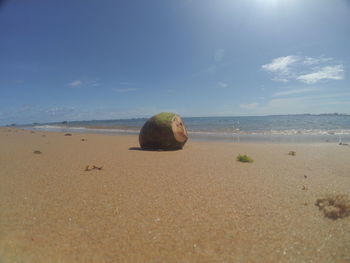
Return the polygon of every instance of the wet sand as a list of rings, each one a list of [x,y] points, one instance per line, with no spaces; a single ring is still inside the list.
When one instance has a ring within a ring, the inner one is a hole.
[[[333,144],[269,144],[210,142],[188,142],[183,150],[170,152],[139,151],[137,136],[116,136],[85,134],[74,134],[65,137],[64,133],[44,132],[34,132],[10,128],[0,128],[0,262],[46,262],[99,262],[233,262],[350,262],[350,216],[334,220],[325,217],[315,204],[318,198],[331,193],[350,195],[350,147]],[[254,163],[240,163],[235,160],[239,153],[249,155],[254,159]],[[87,165],[103,166],[102,170],[84,171]],[[288,151],[296,151],[296,156],[288,155]]]

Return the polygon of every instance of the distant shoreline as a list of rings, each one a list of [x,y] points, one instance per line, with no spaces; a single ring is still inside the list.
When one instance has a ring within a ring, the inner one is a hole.
[[[191,139],[198,140],[213,141],[242,142],[300,143],[312,143],[329,142],[334,143],[345,142],[350,143],[350,116],[338,114],[330,114],[312,115],[308,114],[298,115],[253,116],[229,117],[184,117],[183,120],[188,131]],[[48,131],[85,133],[120,135],[137,135],[147,119],[104,120],[51,122],[53,123],[35,123],[27,125],[22,125],[10,126],[26,129]]]
[[[296,143],[300,144],[317,143],[328,143],[332,144],[342,142],[350,142],[350,134],[335,134],[334,132],[319,134],[302,134],[297,131],[293,131],[293,133],[271,133],[249,134],[239,133],[241,134],[230,133],[200,132],[188,131],[190,140],[199,141],[217,141],[239,143],[239,142],[248,143]],[[102,134],[114,136],[123,136],[127,135],[134,136],[138,136],[140,130],[120,129],[108,129],[101,127],[88,128],[84,127],[75,127],[45,126],[43,127],[24,127],[25,130],[49,132],[71,133],[82,134]]]
[[[2,125],[0,125],[0,127],[10,127],[19,126],[42,125],[51,125],[66,124],[73,123],[96,122],[106,122],[113,121],[136,120],[146,120],[149,118],[145,117],[139,117],[135,118],[131,118],[111,119],[103,119],[95,120],[97,119],[87,120],[77,120],[49,122],[44,122],[22,123],[14,123]],[[186,119],[197,118],[242,118],[249,117],[247,118],[254,117],[273,117],[296,116],[343,116],[350,117],[350,114],[342,113],[327,113],[315,114],[306,113],[302,114],[284,114],[278,115],[280,114],[268,115],[251,115],[223,116],[196,116],[182,117]]]

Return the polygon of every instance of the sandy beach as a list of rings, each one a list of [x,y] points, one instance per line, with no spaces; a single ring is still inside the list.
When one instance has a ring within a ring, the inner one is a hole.
[[[46,262],[99,262],[148,262],[325,262],[350,263],[350,216],[334,220],[326,217],[315,204],[316,200],[328,194],[350,194],[350,147],[332,143],[316,144],[267,144],[188,141],[183,150],[166,152],[140,151],[137,136],[116,136],[73,133],[71,137],[60,133],[23,130],[12,128],[0,128],[0,262]],[[237,154],[247,154],[254,159],[254,163],[241,163],[236,161]],[[296,151],[296,156],[288,155],[288,151]],[[103,169],[91,169],[94,165]]]

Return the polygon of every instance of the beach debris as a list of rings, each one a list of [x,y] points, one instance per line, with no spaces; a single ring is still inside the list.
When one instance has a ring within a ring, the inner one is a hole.
[[[31,135],[32,134],[36,133],[34,131],[30,131]]]
[[[342,194],[330,194],[316,200],[315,205],[319,207],[319,209],[323,211],[325,217],[332,219],[344,218],[345,217],[350,215],[350,199],[348,195]]]
[[[102,170],[104,168],[102,166],[98,167],[94,165],[93,164],[92,169]]]
[[[343,138],[339,137],[339,143],[338,144],[342,146],[349,146],[349,144],[348,143],[344,143],[343,144],[342,139]]]
[[[87,139],[83,138],[82,137],[81,141],[87,141]]]
[[[39,150],[36,150],[32,152],[35,154],[41,154],[43,153]]]
[[[64,136],[72,136],[72,134],[71,133],[68,133],[64,134]]]
[[[304,185],[302,186],[302,190],[308,190],[308,187]]]
[[[102,166],[98,167],[99,166],[92,165],[90,168],[90,165],[86,165],[84,172],[85,171],[100,170],[104,169],[103,168]]]
[[[296,152],[294,151],[290,151],[289,150],[288,155],[295,156],[296,154]]]
[[[114,215],[118,215],[119,213],[119,208],[117,206],[114,211]]]
[[[252,163],[254,160],[250,157],[246,155],[242,155],[240,153],[237,157],[237,161],[247,163]]]
[[[304,175],[304,178],[307,179],[307,175]]]
[[[173,150],[182,149],[188,138],[187,132],[184,124],[180,116],[173,113],[167,112],[162,112],[152,117],[146,121],[141,130],[139,136],[139,142],[142,149],[161,150]]]

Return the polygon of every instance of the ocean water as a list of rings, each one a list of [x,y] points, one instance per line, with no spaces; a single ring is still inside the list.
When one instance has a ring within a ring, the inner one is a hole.
[[[253,116],[231,117],[200,117],[182,118],[188,131],[190,139],[199,140],[221,140],[235,142],[289,142],[296,143],[315,142],[350,143],[350,115],[283,115],[279,116]],[[118,134],[138,134],[140,129],[147,119],[124,119],[122,120],[103,120],[81,121],[73,121],[65,123],[49,123],[28,125],[25,128],[40,130],[68,132],[93,133]]]

